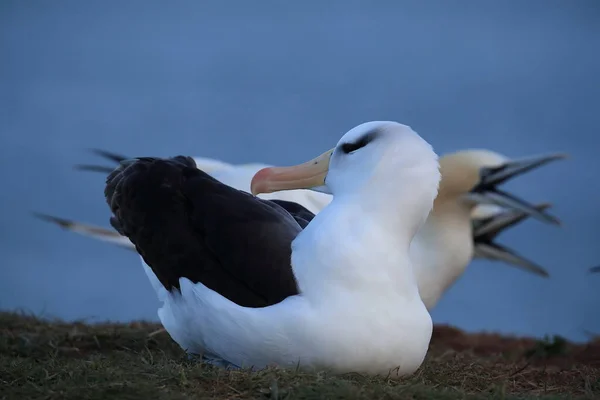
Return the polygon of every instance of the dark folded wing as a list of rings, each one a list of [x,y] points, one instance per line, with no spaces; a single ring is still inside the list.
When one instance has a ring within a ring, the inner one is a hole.
[[[261,199],[223,184],[197,168],[192,158],[179,156],[171,159],[141,158],[122,162],[120,166],[108,176],[105,192],[107,201],[115,217],[111,224],[134,243],[138,251],[167,290],[179,289],[179,278],[184,277],[195,283],[200,282],[237,304],[249,307],[260,307],[274,304],[298,292],[291,265],[291,243],[302,229],[294,217],[277,203]]]
[[[271,201],[279,205],[285,209],[289,214],[291,214],[301,227],[304,229],[310,222],[314,218],[315,214],[314,214],[303,206],[297,203],[283,200],[273,199]]]

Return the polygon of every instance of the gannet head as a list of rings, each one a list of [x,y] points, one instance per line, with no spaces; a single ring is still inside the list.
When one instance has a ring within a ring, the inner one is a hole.
[[[501,184],[519,175],[537,168],[548,163],[566,157],[562,154],[551,154],[524,159],[512,160],[507,157],[493,151],[481,149],[472,149],[460,151],[440,157],[440,167],[442,176],[436,205],[448,201],[459,201],[472,208],[479,205],[494,205],[509,209],[521,211],[543,222],[557,224],[560,222],[556,218],[534,206],[498,188]]]
[[[545,269],[509,248],[495,242],[496,236],[505,229],[516,224],[530,216],[542,221],[557,224],[559,220],[545,211],[551,205],[545,203],[532,205],[497,187],[501,184],[519,175],[532,170],[552,161],[564,158],[563,154],[553,154],[517,160],[512,160],[501,154],[489,150],[471,149],[448,154],[440,158],[440,164],[442,179],[432,214],[439,223],[435,226],[438,231],[448,230],[447,240],[457,242],[450,246],[457,250],[452,253],[458,258],[459,248],[473,252],[475,257],[500,261],[541,276],[547,277],[548,273]],[[466,265],[461,261],[458,265],[463,269]]]

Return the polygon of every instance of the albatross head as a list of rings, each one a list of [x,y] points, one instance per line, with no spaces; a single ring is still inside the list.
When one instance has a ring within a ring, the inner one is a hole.
[[[437,192],[440,176],[437,156],[430,145],[408,126],[389,121],[374,121],[358,125],[343,135],[335,147],[306,163],[291,167],[271,167],[260,170],[254,177],[251,184],[251,190],[253,194],[295,189],[309,189],[330,194],[335,198],[360,196],[363,202],[375,207],[384,206],[386,201],[398,208],[397,198],[404,198],[413,204],[405,204],[415,211],[415,207],[423,209],[426,217],[430,210]]]

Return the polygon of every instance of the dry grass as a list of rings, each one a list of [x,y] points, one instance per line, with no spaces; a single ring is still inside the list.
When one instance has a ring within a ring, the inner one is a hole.
[[[0,313],[0,399],[168,399],[382,399],[537,398],[600,398],[600,341],[584,345],[574,345],[558,339],[546,342],[529,339],[513,339],[490,334],[468,335],[454,328],[437,326],[425,364],[414,376],[398,382],[352,375],[339,377],[273,369],[258,372],[226,371],[200,363],[187,360],[182,352],[165,333],[154,333],[160,326],[144,323],[87,325],[82,323],[50,322],[12,313]]]

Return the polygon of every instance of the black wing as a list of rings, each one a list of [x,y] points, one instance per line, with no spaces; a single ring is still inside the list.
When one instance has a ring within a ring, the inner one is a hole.
[[[315,215],[310,211],[298,203],[282,200],[271,200],[285,209],[293,216],[302,228],[305,228]],[[92,152],[113,162],[119,163],[129,158],[126,156],[100,149],[91,149]],[[114,168],[105,166],[82,164],[75,167],[84,170],[109,173],[113,172]],[[110,223],[116,231],[122,234],[117,218],[111,217]]]
[[[315,215],[307,209],[301,205],[297,203],[283,200],[273,199],[271,201],[279,205],[285,209],[296,221],[300,226],[303,229],[308,225]],[[111,226],[119,233],[124,236],[124,234],[117,218],[111,216],[110,221]]]
[[[272,202],[276,203],[285,209],[289,213],[291,214],[298,223],[303,229],[311,222],[315,215],[310,211],[303,206],[297,203],[289,201],[274,199]]]
[[[179,279],[184,276],[194,282],[200,282],[241,306],[258,307],[272,305],[298,292],[291,265],[291,243],[302,228],[290,214],[276,202],[263,200],[223,184],[197,168],[192,158],[180,156],[169,159],[141,158],[122,162],[120,166],[108,176],[105,191],[107,201],[115,217],[111,224],[134,243],[138,251],[167,290],[179,289]]]
[[[120,154],[119,154],[100,149],[91,149],[90,151],[94,153],[113,162],[119,163],[129,158],[125,156]],[[109,174],[114,170],[114,167],[103,166],[87,164],[79,164],[74,167],[80,170],[84,170],[97,172],[101,172]]]

